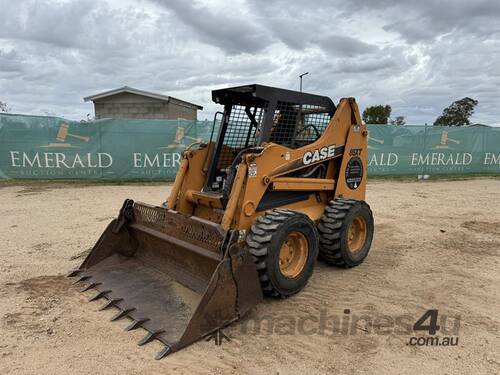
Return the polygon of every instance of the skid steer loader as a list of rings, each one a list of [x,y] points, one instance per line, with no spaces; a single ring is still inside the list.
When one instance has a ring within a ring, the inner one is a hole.
[[[328,263],[344,267],[357,266],[368,255],[373,235],[373,220],[371,211],[365,200],[367,157],[367,128],[362,122],[354,98],[343,98],[337,106],[327,97],[258,85],[250,85],[212,91],[213,101],[225,108],[215,116],[210,142],[190,145],[184,152],[175,181],[165,206],[158,206],[126,200],[116,219],[111,222],[81,266],[68,275],[83,285],[82,291],[96,290],[90,300],[102,299],[106,301],[100,309],[115,308],[117,312],[111,320],[130,319],[127,330],[142,328],[148,332],[138,344],[143,345],[157,338],[165,347],[157,356],[157,360],[196,341],[241,318],[265,296],[288,297],[303,289],[312,273],[318,254]]]

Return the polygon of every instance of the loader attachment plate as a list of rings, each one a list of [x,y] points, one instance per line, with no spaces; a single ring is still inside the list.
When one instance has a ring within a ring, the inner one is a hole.
[[[148,332],[138,344],[142,345],[154,339],[161,341],[166,347],[156,357],[161,358],[237,320],[262,299],[261,293],[254,264],[247,251],[238,241],[238,233],[234,231],[224,232],[216,224],[196,218],[192,218],[164,208],[137,203],[126,200],[118,218],[111,222],[81,266],[69,275],[77,278],[75,282],[83,285],[82,291],[95,290],[90,300],[102,299],[106,301],[100,309],[115,308],[117,312],[111,320],[126,318],[132,319],[127,330],[142,328]]]

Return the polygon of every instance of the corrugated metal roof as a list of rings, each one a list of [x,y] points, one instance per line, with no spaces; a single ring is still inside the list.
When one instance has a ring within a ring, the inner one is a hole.
[[[196,107],[197,109],[202,110],[203,108],[202,106],[189,102],[173,97],[141,90],[137,89],[127,86],[123,86],[123,87],[84,97],[84,101],[94,101],[103,98],[123,93],[129,93],[148,97],[169,102],[173,99],[174,100],[183,103],[187,105]]]

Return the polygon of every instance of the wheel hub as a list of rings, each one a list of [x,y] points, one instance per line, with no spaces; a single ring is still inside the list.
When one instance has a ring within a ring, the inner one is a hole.
[[[359,251],[363,246],[366,240],[367,234],[367,224],[365,218],[361,216],[357,216],[352,222],[349,226],[347,234],[348,237],[347,240],[350,251],[354,253]]]
[[[279,254],[279,264],[280,270],[283,276],[289,278],[296,278],[302,271],[306,263],[308,256],[308,243],[306,237],[300,232],[291,232],[281,246]]]

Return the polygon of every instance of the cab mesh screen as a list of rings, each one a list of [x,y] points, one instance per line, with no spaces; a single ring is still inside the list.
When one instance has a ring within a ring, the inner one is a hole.
[[[263,108],[257,107],[249,107],[234,105],[231,110],[227,128],[224,137],[222,148],[218,158],[217,167],[219,169],[223,169],[229,167],[236,156],[243,149],[254,146],[256,142],[257,130],[261,125],[263,117]]]
[[[323,107],[311,105],[299,105],[287,102],[278,102],[274,115],[270,136],[270,141],[282,145],[292,148],[297,148],[309,143],[314,142],[323,132],[328,125],[330,118],[328,111]]]

